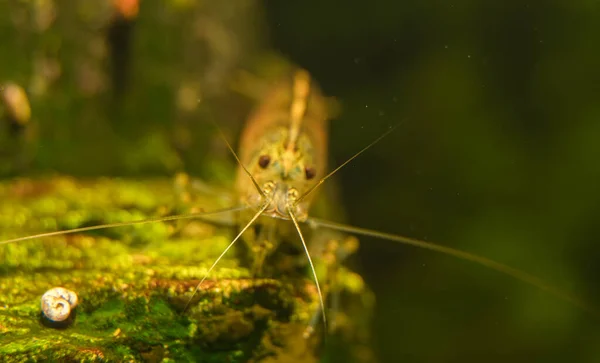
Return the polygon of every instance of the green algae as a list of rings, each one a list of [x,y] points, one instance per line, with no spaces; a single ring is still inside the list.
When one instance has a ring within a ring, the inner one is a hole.
[[[45,361],[89,361],[176,362],[185,361],[224,362],[317,360],[320,335],[308,340],[302,339],[302,332],[319,305],[313,282],[304,275],[254,279],[233,253],[229,253],[218,265],[191,301],[188,311],[183,312],[199,280],[232,238],[234,230],[195,220],[153,223],[34,239],[0,246],[0,354],[6,362]],[[79,181],[64,176],[39,180],[22,179],[0,184],[0,240],[53,230],[136,220],[169,214],[189,212],[199,207],[207,211],[224,207],[219,199],[196,196],[193,205],[182,202],[181,196],[174,192],[171,182],[163,180],[133,181],[114,179]],[[58,285],[78,293],[79,304],[72,314],[72,324],[58,330],[43,323],[40,308],[40,297],[47,290]],[[357,290],[362,281],[358,275],[348,279],[351,289]]]

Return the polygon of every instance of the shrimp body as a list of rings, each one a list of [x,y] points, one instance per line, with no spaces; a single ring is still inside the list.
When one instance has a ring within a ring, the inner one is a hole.
[[[296,203],[297,199],[303,194],[317,181],[322,178],[326,170],[327,148],[327,119],[326,102],[317,86],[311,86],[307,71],[300,70],[294,76],[292,82],[281,81],[267,94],[263,103],[249,119],[241,137],[239,154],[241,162],[254,178],[264,193],[264,197],[250,181],[242,167],[238,167],[236,190],[242,203],[257,211],[266,198],[270,202],[263,216],[290,220],[289,207],[300,222],[306,220],[315,192]]]

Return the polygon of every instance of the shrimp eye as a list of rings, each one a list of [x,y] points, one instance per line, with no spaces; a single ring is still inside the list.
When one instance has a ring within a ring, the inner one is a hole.
[[[270,164],[271,159],[269,155],[262,155],[259,157],[258,164],[259,166],[264,169],[265,168]]]
[[[313,179],[314,178],[316,174],[316,170],[312,167],[306,167],[305,170],[305,176],[307,180]]]

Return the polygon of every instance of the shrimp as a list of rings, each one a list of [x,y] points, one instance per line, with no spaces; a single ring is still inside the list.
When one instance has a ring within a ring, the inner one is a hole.
[[[99,225],[46,233],[0,241],[0,245],[38,238],[129,225],[171,220],[198,218],[206,219],[209,215],[227,212],[240,212],[238,233],[215,260],[195,288],[183,311],[185,312],[209,275],[238,240],[243,239],[251,252],[253,274],[271,274],[264,261],[277,250],[279,244],[300,242],[318,291],[319,309],[304,332],[305,338],[312,335],[318,320],[322,320],[326,332],[328,327],[325,300],[329,294],[335,310],[339,288],[336,284],[336,276],[339,266],[347,256],[357,249],[357,239],[333,238],[319,241],[319,234],[315,233],[315,243],[308,243],[301,226],[308,226],[312,232],[320,228],[343,233],[376,238],[435,251],[479,264],[528,283],[595,314],[596,310],[578,298],[570,295],[530,274],[484,257],[438,244],[334,222],[312,217],[311,209],[319,195],[319,187],[339,170],[392,132],[392,128],[330,172],[326,173],[328,114],[326,99],[305,70],[296,70],[291,77],[276,84],[249,120],[241,138],[239,154],[235,152],[222,134],[224,140],[238,164],[236,183],[237,205],[227,209],[104,225]],[[322,286],[310,251],[321,250],[316,254],[330,262],[325,264],[326,283]]]
[[[238,163],[236,186],[240,204],[247,207],[246,215],[242,220],[240,232],[216,260],[196,288],[193,295],[198,291],[209,273],[242,235],[249,231],[247,241],[254,253],[254,272],[260,271],[266,256],[276,248],[275,242],[284,239],[290,232],[290,222],[296,231],[308,260],[318,293],[322,320],[326,328],[327,322],[323,292],[300,223],[307,223],[312,229],[325,228],[341,232],[378,238],[439,252],[483,265],[545,290],[582,308],[595,314],[595,309],[577,298],[569,295],[534,276],[484,257],[433,243],[341,224],[309,217],[309,211],[317,195],[316,191],[326,180],[354,159],[392,132],[392,128],[326,175],[327,135],[327,103],[317,86],[311,83],[310,75],[304,70],[297,70],[292,77],[292,82],[279,82],[266,97],[264,101],[250,118],[242,134],[238,156],[222,134],[223,139]],[[314,318],[303,336],[309,337],[314,329],[315,322]],[[258,232],[253,232],[250,228],[253,224],[260,227]]]

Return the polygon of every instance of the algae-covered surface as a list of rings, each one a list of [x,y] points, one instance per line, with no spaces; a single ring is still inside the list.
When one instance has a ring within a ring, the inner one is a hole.
[[[232,238],[235,230],[195,220],[185,220],[137,225],[41,238],[0,245],[0,355],[4,362],[39,361],[92,361],[173,362],[178,361],[227,362],[262,361],[314,361],[319,354],[321,333],[308,340],[302,339],[302,332],[318,307],[318,300],[312,279],[303,274],[255,278],[239,262],[234,249],[217,265],[194,298],[187,311],[183,311],[196,285]],[[0,183],[0,239],[4,240],[36,233],[108,223],[128,221],[200,210],[212,210],[224,206],[223,200],[216,198],[196,198],[192,206],[184,202],[169,180],[132,181],[115,179],[81,181],[66,177],[53,177],[38,180],[24,179]],[[72,324],[59,328],[46,324],[41,314],[40,299],[44,291],[59,286],[75,291],[80,302],[72,314]],[[350,337],[349,342],[357,337],[346,330],[340,337]],[[363,281],[354,276],[350,285]],[[360,295],[361,286],[354,289]]]

